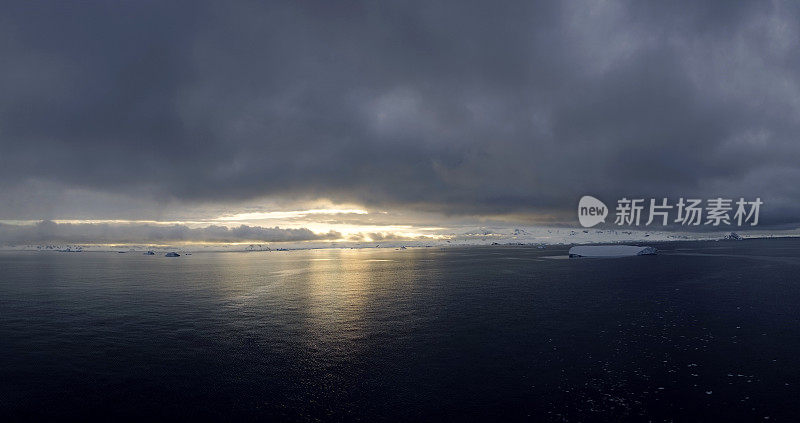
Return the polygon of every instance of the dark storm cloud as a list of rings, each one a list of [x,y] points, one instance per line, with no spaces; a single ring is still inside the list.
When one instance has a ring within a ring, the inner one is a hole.
[[[182,225],[120,224],[88,223],[75,224],[69,223],[57,223],[50,221],[42,221],[34,225],[10,225],[0,223],[0,245],[13,244],[60,243],[148,243],[171,242],[208,242],[212,243],[251,242],[279,242],[341,239],[342,235],[334,231],[322,234],[315,233],[306,228],[288,229],[241,225],[238,227],[230,228],[213,225],[201,228],[192,228]]]
[[[762,197],[762,223],[797,223],[800,210],[800,151],[800,99],[799,6],[790,2],[335,2],[266,2],[226,2],[68,2],[4,4],[0,20],[1,85],[0,112],[0,194],[14,192],[10,187],[33,180],[157,201],[206,202],[241,200],[267,195],[307,195],[379,206],[403,205],[448,213],[502,214],[543,211],[570,215],[580,195],[591,194],[612,202],[624,196]],[[14,209],[5,200],[3,215],[13,218]]]

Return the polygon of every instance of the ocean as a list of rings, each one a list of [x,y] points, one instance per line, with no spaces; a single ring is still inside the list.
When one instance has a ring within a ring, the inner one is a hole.
[[[304,250],[242,253],[197,253],[177,258],[112,253],[0,252],[0,415],[4,420],[183,419],[322,421],[431,421],[456,420],[613,421],[796,421],[800,408],[800,239],[761,240],[657,243],[660,255],[611,259],[565,259],[567,247],[504,246],[452,248]]]

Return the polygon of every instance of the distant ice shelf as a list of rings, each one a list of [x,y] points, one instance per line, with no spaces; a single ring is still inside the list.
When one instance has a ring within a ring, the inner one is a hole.
[[[621,257],[645,255],[653,255],[657,254],[657,250],[653,247],[641,246],[617,245],[602,245],[598,246],[575,246],[569,249],[569,258],[578,258],[582,257],[593,258],[604,258]]]

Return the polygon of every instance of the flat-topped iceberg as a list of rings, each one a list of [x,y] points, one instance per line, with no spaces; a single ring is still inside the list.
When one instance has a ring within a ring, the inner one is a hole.
[[[590,257],[607,257],[620,257],[644,255],[653,255],[657,254],[657,250],[652,247],[621,245],[603,245],[599,246],[575,246],[569,249],[569,258]]]

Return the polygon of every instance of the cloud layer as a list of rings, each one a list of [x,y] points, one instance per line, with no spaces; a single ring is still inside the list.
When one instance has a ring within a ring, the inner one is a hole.
[[[0,223],[0,245],[40,244],[51,243],[79,243],[102,244],[127,243],[173,243],[188,242],[211,243],[262,242],[279,242],[325,240],[334,240],[342,238],[342,234],[334,231],[318,234],[304,228],[294,229],[284,229],[276,227],[258,227],[243,225],[232,228],[213,225],[201,228],[191,228],[184,225],[121,224],[97,224],[89,223],[83,224],[55,223],[51,221],[42,221],[34,225],[10,225]]]
[[[58,209],[47,192],[19,187],[47,185],[127,198],[135,214],[147,214],[152,204],[227,203],[268,196],[322,198],[377,207],[402,207],[453,214],[497,215],[540,211],[572,213],[579,197],[589,193],[610,202],[622,197],[762,197],[762,223],[792,226],[800,217],[800,143],[796,142],[800,127],[800,6],[795,2],[473,2],[469,1],[407,2],[165,2],[5,3],[0,14],[0,52],[5,60],[0,75],[0,218],[39,219],[46,210]]]

